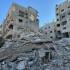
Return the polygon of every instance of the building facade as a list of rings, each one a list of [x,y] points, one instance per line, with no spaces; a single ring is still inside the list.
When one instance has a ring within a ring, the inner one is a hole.
[[[57,38],[65,38],[70,37],[70,1],[68,0],[66,0],[66,1],[58,5],[56,5],[56,19],[57,21],[56,26],[56,30]]]
[[[41,32],[47,36],[45,37],[49,40],[55,40],[55,22],[52,22],[48,23],[44,26],[41,28]]]
[[[7,16],[5,20],[4,19],[3,30],[3,34],[4,38],[11,39],[20,38],[21,34],[27,32],[38,32],[39,28],[39,24],[38,13],[34,8],[30,7],[26,8],[21,6],[17,4],[12,4],[11,8],[10,8]]]
[[[49,23],[46,25],[42,27],[43,32],[47,35],[47,38],[51,38],[52,40],[54,39],[55,41],[55,39],[68,38],[70,37],[70,1],[68,0],[67,0],[62,3],[58,5],[56,5],[56,21],[49,24]],[[54,23],[54,24],[53,25],[53,23]],[[49,28],[49,26],[50,26],[50,27]],[[53,32],[50,32],[51,31]],[[52,38],[52,37],[53,37],[54,38]]]

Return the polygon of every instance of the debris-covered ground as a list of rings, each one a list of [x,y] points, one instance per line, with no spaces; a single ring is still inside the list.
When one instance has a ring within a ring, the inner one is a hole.
[[[0,70],[70,70],[70,40],[66,38],[67,39],[62,39],[58,41],[50,42],[40,41],[40,39],[38,39],[37,43],[35,39],[35,42],[32,42],[25,39],[21,40],[7,40],[3,46],[0,50]]]

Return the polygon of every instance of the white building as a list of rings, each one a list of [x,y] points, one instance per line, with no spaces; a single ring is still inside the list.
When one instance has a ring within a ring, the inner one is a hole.
[[[61,37],[61,38],[70,37],[70,1],[67,0],[64,2],[58,5],[56,5],[56,19],[57,19],[57,23],[56,23],[56,31],[58,34],[57,35],[59,35],[57,36],[59,38]],[[59,36],[59,37],[58,36]]]
[[[21,34],[27,32],[38,32],[39,28],[39,22],[38,17],[38,13],[34,8],[30,7],[26,8],[21,6],[17,4],[12,4],[11,8],[10,8],[7,16],[5,20],[4,21],[3,28],[3,32],[4,38],[11,39],[20,38]]]
[[[48,23],[41,28],[42,32],[45,34],[47,39],[50,40],[55,40],[55,22],[50,22],[52,23]]]
[[[49,23],[46,25],[42,27],[43,32],[47,35],[47,38],[51,38],[52,40],[55,39],[53,40],[57,39],[66,38],[70,37],[70,1],[67,0],[62,3],[58,5],[56,5],[56,22],[53,22],[49,24]],[[53,23],[54,23],[54,24],[53,25]],[[50,33],[50,31],[51,31],[51,32]]]

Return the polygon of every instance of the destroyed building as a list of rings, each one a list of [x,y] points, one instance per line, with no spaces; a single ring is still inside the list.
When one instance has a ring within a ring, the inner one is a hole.
[[[10,9],[9,10],[8,14],[5,20],[4,19],[3,30],[3,34],[4,38],[11,39],[20,38],[22,33],[24,35],[25,32],[38,32],[39,28],[39,24],[38,13],[34,8],[30,7],[26,8],[14,3],[13,3]]]
[[[26,7],[21,7],[21,6],[17,4],[13,4],[9,11],[9,12],[5,20],[4,19],[3,28],[3,37],[5,40],[4,44],[1,46],[0,51],[0,69],[3,70],[9,70],[7,69],[12,70],[39,70],[45,68],[41,66],[44,64],[42,63],[48,63],[52,57],[51,52],[49,49],[48,47],[47,49],[46,41],[46,37],[42,34],[39,32],[39,27],[38,12],[34,9],[32,7],[24,8]]]
[[[54,36],[53,32],[55,33],[54,29],[53,25],[54,27],[54,23],[53,21],[52,28],[50,23],[50,28],[48,23],[46,30],[49,26],[49,32],[47,38],[46,35],[43,34],[39,32],[39,21],[37,15],[38,17],[38,12],[34,9],[31,7],[27,8],[21,7],[21,6],[17,4],[13,4],[9,11],[9,12],[6,19],[4,20],[3,29],[3,36],[5,40],[4,44],[1,46],[0,51],[0,70],[70,70],[70,40],[69,38],[65,38],[57,41],[54,40],[55,36]],[[51,37],[54,41],[51,41],[50,39],[50,35]],[[52,30],[51,32],[50,29]],[[52,36],[53,34],[53,38]]]

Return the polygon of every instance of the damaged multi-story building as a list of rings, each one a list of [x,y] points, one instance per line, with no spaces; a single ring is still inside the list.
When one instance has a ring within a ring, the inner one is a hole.
[[[53,37],[54,34],[54,39],[69,38],[70,37],[70,1],[69,0],[64,1],[64,2],[58,5],[56,5],[56,21],[54,22],[54,24],[53,24],[53,22],[50,23],[51,24],[45,25],[45,27],[43,27],[44,29],[43,30],[45,32],[46,31],[46,33],[45,33],[50,38],[51,37],[53,39],[52,37]],[[49,30],[52,32],[48,35]],[[54,25],[52,26],[52,25]],[[52,33],[52,35],[51,34]],[[50,27],[49,27],[50,26]],[[50,35],[51,35],[51,36]]]
[[[58,30],[56,30],[58,34],[57,37],[58,38],[59,38],[58,35],[62,38],[63,37],[70,37],[70,1],[66,0],[66,1],[59,5],[56,5],[56,20],[57,18],[56,29]]]
[[[22,34],[24,34],[26,32],[38,32],[39,28],[39,22],[38,15],[38,11],[31,7],[26,8],[14,3],[13,3],[10,9],[9,10],[8,14],[5,20],[4,19],[3,30],[3,37],[7,39],[11,39],[20,38]]]
[[[54,32],[55,26],[55,22],[54,21],[50,23],[48,23],[40,29],[40,33],[41,32],[47,36],[45,37],[49,40],[55,40],[55,30]]]

